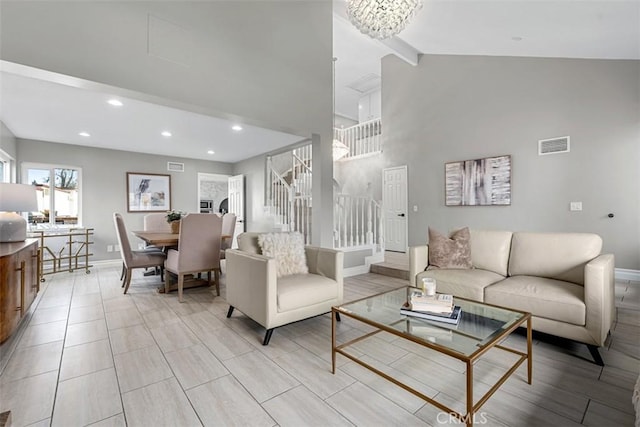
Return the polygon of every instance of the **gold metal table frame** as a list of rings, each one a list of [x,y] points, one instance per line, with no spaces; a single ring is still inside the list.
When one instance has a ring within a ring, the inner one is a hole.
[[[532,384],[532,321],[530,313],[510,309],[489,304],[472,301],[456,297],[455,301],[460,300],[483,306],[496,308],[513,312],[523,316],[507,328],[498,333],[471,354],[466,355],[441,345],[428,341],[386,325],[359,315],[343,307],[344,306],[399,291],[396,289],[353,301],[342,306],[332,307],[332,373],[335,374],[336,364],[336,354],[340,354],[424,400],[451,415],[457,418],[468,426],[473,425],[475,415],[479,409],[518,368],[526,359],[527,363],[527,383]],[[344,349],[351,345],[370,337],[384,331],[437,351],[453,358],[460,360],[466,364],[466,414],[462,414],[414,389],[349,353]],[[481,397],[474,404],[473,393],[473,367],[476,361],[494,347],[515,354],[519,357],[507,372]],[[379,329],[339,345],[336,345],[336,327],[337,315],[349,317]],[[527,330],[527,353],[500,345],[501,342],[525,322]],[[403,318],[394,323],[405,322],[407,316],[402,316]],[[416,288],[407,287],[407,296],[410,289]]]

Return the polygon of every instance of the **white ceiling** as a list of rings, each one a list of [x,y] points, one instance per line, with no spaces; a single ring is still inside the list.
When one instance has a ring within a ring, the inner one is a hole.
[[[104,88],[50,81],[8,72],[4,66],[0,76],[0,118],[17,137],[98,147],[234,163],[299,141],[301,137],[244,124],[241,132],[230,130],[234,122],[167,106],[170,102],[149,102],[135,96],[116,96],[120,91],[105,92]],[[640,59],[640,0],[623,1],[555,0],[503,0],[499,1],[467,0],[424,0],[424,7],[398,38],[415,53],[438,54],[623,59]],[[364,77],[381,76],[381,57],[398,52],[388,43],[382,43],[360,33],[347,20],[342,0],[334,3],[334,55],[336,59],[336,114],[357,120],[357,103],[362,93],[347,87]],[[115,97],[124,102],[122,107],[109,106],[105,101]],[[171,138],[160,136],[163,130],[171,130]],[[79,137],[81,130],[90,133],[90,137]],[[206,154],[211,149],[215,154]]]

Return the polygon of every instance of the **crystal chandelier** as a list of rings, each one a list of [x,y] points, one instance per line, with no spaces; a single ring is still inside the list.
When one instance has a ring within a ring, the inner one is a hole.
[[[411,19],[422,7],[422,0],[348,0],[347,9],[347,13],[351,22],[363,33],[380,40],[394,36],[403,30]]]

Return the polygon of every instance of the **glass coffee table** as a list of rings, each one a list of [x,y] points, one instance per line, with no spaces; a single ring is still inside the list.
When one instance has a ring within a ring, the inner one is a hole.
[[[418,289],[413,287],[404,287],[347,303],[332,308],[332,371],[335,375],[336,355],[339,353],[461,420],[469,426],[473,424],[474,415],[478,410],[523,362],[527,360],[527,381],[531,385],[532,377],[532,335],[531,314],[506,308],[459,298],[454,298],[455,305],[460,306],[462,314],[458,325],[452,325],[400,314],[400,307],[407,302],[409,294]],[[459,360],[466,364],[466,414],[462,414],[410,387],[346,351],[349,346],[383,331],[392,334]],[[473,392],[473,366],[478,359],[490,350],[496,348],[503,350],[518,356],[513,364],[485,394],[474,403]],[[349,317],[371,326],[377,330],[336,346],[336,318],[337,314]],[[527,353],[500,345],[500,343],[525,322],[527,330]]]

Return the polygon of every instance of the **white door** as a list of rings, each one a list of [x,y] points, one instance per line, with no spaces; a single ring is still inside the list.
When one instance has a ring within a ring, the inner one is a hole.
[[[407,201],[407,166],[383,169],[383,198],[382,198],[384,218],[384,238],[386,250],[401,252],[406,252],[407,246],[407,214],[408,210]]]
[[[228,178],[228,203],[229,213],[236,213],[236,225],[232,242],[232,248],[237,248],[237,236],[245,231],[244,191],[244,175],[237,175]]]

